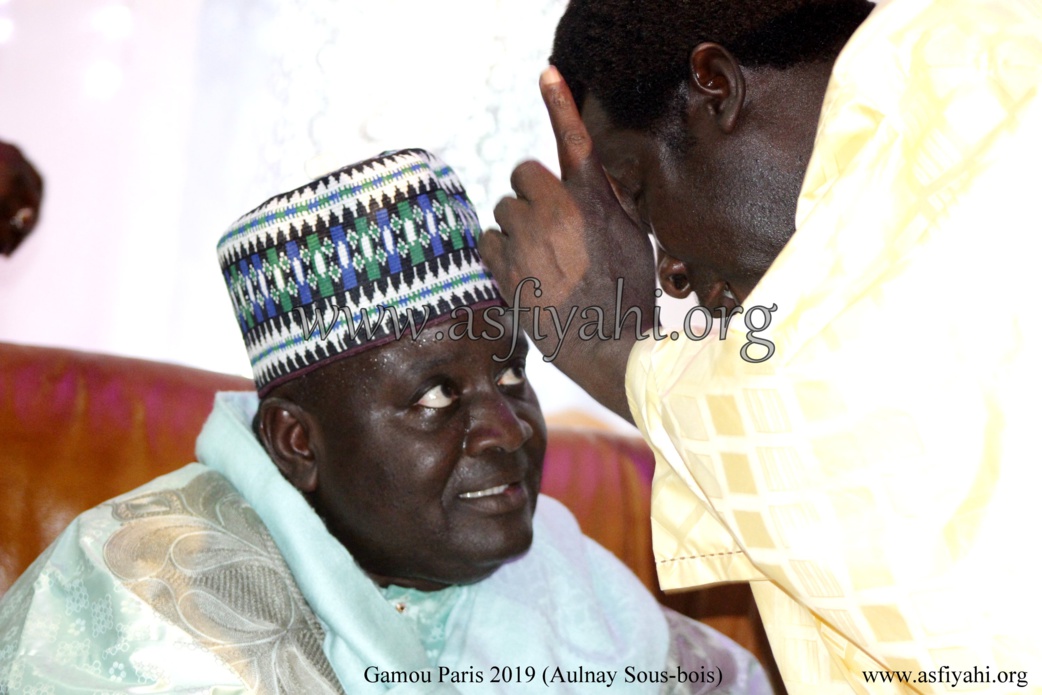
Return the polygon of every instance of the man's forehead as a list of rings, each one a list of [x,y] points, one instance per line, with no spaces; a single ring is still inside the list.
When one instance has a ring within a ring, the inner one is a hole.
[[[476,355],[483,352],[500,355],[504,353],[503,345],[513,346],[513,356],[526,357],[529,348],[522,332],[519,340],[514,340],[515,330],[511,322],[510,309],[499,305],[486,307],[466,307],[449,320],[433,322],[424,326],[415,339],[411,334],[385,342],[322,366],[311,375],[336,374],[341,380],[345,374],[351,374],[352,378],[370,380],[391,370],[403,372],[415,369],[425,370],[453,367],[475,367],[482,366],[475,359]],[[494,328],[486,317],[493,318],[500,328]]]
[[[596,144],[615,135],[619,131],[612,123],[609,115],[599,100],[593,94],[588,94],[581,105],[580,114],[589,134]]]
[[[634,130],[618,128],[613,124],[609,115],[595,95],[587,94],[581,110],[581,115],[602,165],[611,177],[624,184],[636,175],[645,154],[652,141],[650,135]]]

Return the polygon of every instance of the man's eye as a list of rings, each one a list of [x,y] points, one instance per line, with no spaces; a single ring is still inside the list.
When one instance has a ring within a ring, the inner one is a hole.
[[[646,231],[650,230],[652,226],[650,220],[650,216],[647,212],[645,202],[645,198],[642,190],[632,199],[632,215],[637,223]]]
[[[631,220],[640,225],[643,221],[640,211],[639,205],[635,199],[629,197],[625,197],[620,201],[624,210]]]
[[[445,384],[439,384],[423,394],[417,402],[417,405],[429,408],[444,408],[450,406],[456,399],[455,395]]]
[[[641,194],[632,194],[615,179],[609,175],[608,179],[611,185],[616,198],[622,208],[627,215],[636,225],[645,224],[641,216],[639,201]]]
[[[513,386],[521,384],[525,382],[526,378],[524,367],[520,365],[516,365],[508,368],[501,373],[497,382],[501,386]]]

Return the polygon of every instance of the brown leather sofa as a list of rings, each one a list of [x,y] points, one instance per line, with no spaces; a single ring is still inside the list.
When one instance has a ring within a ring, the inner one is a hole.
[[[194,460],[194,441],[211,408],[215,390],[251,390],[249,379],[168,364],[59,349],[0,343],[0,596],[76,515],[95,505]],[[542,490],[570,507],[585,532],[622,559],[663,603],[712,625],[753,651],[775,673],[774,665],[747,586],[735,585],[666,596],[657,590],[650,538],[650,487],[654,457],[641,439],[594,429],[551,425]]]

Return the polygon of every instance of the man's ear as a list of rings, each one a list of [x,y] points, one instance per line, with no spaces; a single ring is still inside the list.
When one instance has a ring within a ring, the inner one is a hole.
[[[715,121],[722,132],[729,134],[737,127],[739,116],[743,107],[746,94],[746,86],[742,69],[734,56],[721,45],[707,42],[698,45],[692,51],[689,63],[690,72],[688,81],[689,93],[701,98],[689,100],[689,108],[708,109],[710,115]]]
[[[297,404],[284,398],[268,397],[261,401],[258,414],[257,435],[260,442],[286,479],[302,493],[314,493],[318,483],[318,467],[315,437],[317,430],[317,424],[312,416]]]

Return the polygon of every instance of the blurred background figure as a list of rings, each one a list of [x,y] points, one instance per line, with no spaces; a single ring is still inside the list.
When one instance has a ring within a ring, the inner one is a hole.
[[[35,227],[39,216],[43,192],[43,178],[15,145],[0,141],[0,255],[10,256]]]

